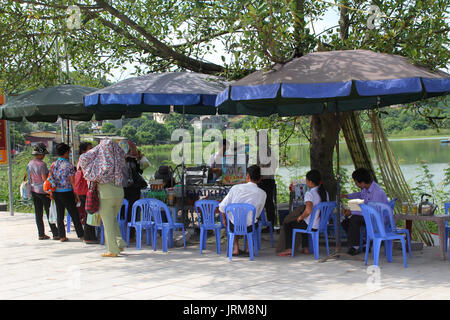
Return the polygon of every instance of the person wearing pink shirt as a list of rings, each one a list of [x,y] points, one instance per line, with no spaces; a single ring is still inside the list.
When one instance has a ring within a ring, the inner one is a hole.
[[[38,240],[45,240],[51,238],[46,235],[43,220],[43,216],[44,208],[47,215],[47,221],[49,217],[50,207],[51,200],[43,189],[43,185],[48,176],[49,172],[46,164],[43,160],[48,152],[44,143],[39,143],[34,148],[32,154],[35,157],[28,163],[27,170],[27,174],[31,188],[31,193],[35,210],[35,218],[38,231]],[[48,222],[53,235],[53,239],[57,240],[59,239],[58,230],[55,224]]]

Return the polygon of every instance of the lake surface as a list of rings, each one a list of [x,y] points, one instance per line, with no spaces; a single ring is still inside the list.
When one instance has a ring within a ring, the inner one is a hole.
[[[440,142],[440,140],[448,137],[434,137],[436,138],[413,139],[394,139],[390,140],[392,150],[398,162],[406,180],[411,186],[415,185],[421,172],[420,168],[423,163],[427,164],[431,172],[434,176],[433,181],[437,184],[441,183],[444,175],[444,171],[450,164],[450,143],[445,144]],[[289,158],[292,162],[290,167],[282,166],[279,168],[278,173],[286,184],[290,183],[292,177],[299,176],[303,176],[309,169],[309,144],[299,144],[297,145],[290,145]],[[168,164],[171,156],[170,152],[161,152],[154,154],[146,154],[152,166],[143,173],[147,177],[153,176],[157,167],[162,164]],[[345,142],[340,144],[340,160],[342,167],[347,169],[349,175],[354,169],[352,160]],[[373,150],[372,142],[367,142],[370,155],[375,167],[378,167],[376,160],[376,156]],[[333,158],[336,159],[336,153]]]

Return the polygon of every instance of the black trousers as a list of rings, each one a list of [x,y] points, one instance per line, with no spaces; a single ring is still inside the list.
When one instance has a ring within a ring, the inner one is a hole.
[[[35,210],[35,218],[39,237],[43,237],[45,234],[45,230],[43,220],[43,216],[44,208],[47,215],[47,220],[49,224],[52,233],[54,237],[58,235],[58,230],[55,224],[52,224],[48,221],[49,217],[50,205],[51,201],[47,194],[42,194],[31,192]]]
[[[84,220],[84,225],[83,223],[84,229],[84,240],[91,241],[97,241],[96,231],[96,227],[88,225],[86,222],[87,218],[85,219]],[[85,205],[86,201],[86,196],[84,195],[79,195],[80,200],[81,204],[81,208],[83,208],[79,210],[84,210]]]
[[[77,235],[79,238],[84,236],[84,232],[83,227],[80,220],[78,210],[76,206],[75,197],[73,191],[67,192],[54,192],[53,195],[55,202],[57,210],[57,225],[59,233],[59,238],[66,238],[66,233],[64,223],[64,216],[66,208],[70,215],[76,231]]]
[[[349,218],[347,218],[342,221],[342,226],[346,233],[347,233],[348,245],[348,246],[352,247],[353,246],[359,246],[360,244],[360,230],[361,226],[365,226],[365,224],[363,216],[357,215],[353,215]]]
[[[127,215],[127,222],[131,222],[132,214],[132,209],[133,205],[136,201],[140,199],[141,193],[139,188],[131,187],[128,187],[124,188],[124,197],[128,202],[129,203]],[[130,228],[130,239],[134,238],[135,236],[135,230],[134,228]]]
[[[275,180],[273,179],[263,179],[258,185],[261,189],[265,191],[267,196],[266,198],[265,207],[266,216],[268,221],[272,223],[272,226],[275,226],[276,221],[275,206],[274,200],[275,190]]]
[[[253,232],[253,225],[249,225],[251,226],[247,226],[247,232],[249,233]],[[234,225],[230,220],[230,230],[233,234],[234,230]],[[255,228],[256,230],[258,229],[258,225],[259,221],[255,222]]]
[[[286,249],[292,248],[292,237],[293,229],[307,229],[308,225],[303,219],[299,223],[296,219],[294,221],[287,223],[284,224],[285,234],[285,244]],[[309,246],[309,241],[308,237],[309,235],[305,233],[301,233],[302,239],[302,248],[308,248]],[[312,231],[316,231],[318,229],[311,229]]]

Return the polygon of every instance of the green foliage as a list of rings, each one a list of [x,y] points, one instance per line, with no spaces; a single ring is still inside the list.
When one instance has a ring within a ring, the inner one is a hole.
[[[10,131],[11,143],[11,149],[12,149],[16,148],[14,147],[20,145],[22,146],[25,145],[25,139],[23,135],[20,132],[13,128],[12,127]]]
[[[123,127],[121,131],[121,136],[126,138],[132,141],[136,141],[136,137],[137,131],[134,126],[129,125],[127,125]]]
[[[102,133],[111,134],[109,133],[115,134],[119,131],[118,130],[114,124],[109,122],[102,124]]]
[[[23,201],[20,196],[20,186],[26,173],[26,168],[29,161],[34,158],[31,154],[33,148],[29,147],[22,152],[17,155],[12,161],[13,161],[12,165],[13,169],[12,175],[13,181],[13,189],[14,203],[15,211],[22,212],[33,212],[34,210],[31,202]],[[9,203],[9,187],[8,172],[7,167],[3,166],[4,167],[0,167],[0,201],[3,202]],[[51,159],[48,155],[43,159],[47,164],[48,168],[50,168],[51,162],[56,159]]]
[[[80,134],[87,134],[92,133],[92,131],[91,127],[90,122],[83,122],[85,123],[80,123],[76,125],[76,132]]]

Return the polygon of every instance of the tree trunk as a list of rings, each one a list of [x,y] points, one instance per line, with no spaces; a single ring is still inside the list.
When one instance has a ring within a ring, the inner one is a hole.
[[[323,183],[328,191],[331,202],[336,198],[336,180],[333,169],[333,157],[339,130],[338,120],[336,116],[327,112],[325,113],[311,116],[311,132],[310,159],[311,169],[319,170],[321,174]],[[346,118],[345,114],[340,114],[340,122]]]
[[[373,180],[377,181],[375,173],[364,137],[360,122],[359,112],[349,112],[347,118],[343,123],[342,128],[348,149],[353,161],[355,168],[365,168],[371,171]],[[349,34],[350,21],[347,8],[350,3],[346,0],[341,0],[340,17],[339,23],[340,27],[340,38],[344,43],[344,47],[346,47],[345,42],[348,38]]]

